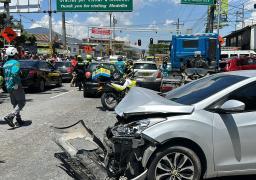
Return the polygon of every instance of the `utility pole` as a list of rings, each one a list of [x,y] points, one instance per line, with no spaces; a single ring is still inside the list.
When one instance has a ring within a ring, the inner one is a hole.
[[[51,0],[48,0],[48,4],[49,8],[48,12],[49,16],[49,41],[51,47],[52,45],[52,39],[53,41],[52,34],[52,5]]]
[[[115,26],[117,23],[117,18],[116,20],[115,16],[113,16],[113,38],[115,41]]]
[[[66,25],[65,16],[65,12],[62,12],[62,39],[65,51],[66,49],[67,51],[67,47],[66,34]]]
[[[220,22],[221,8],[221,0],[218,0],[218,18],[217,31],[218,36],[220,32]]]
[[[117,23],[117,18],[116,20],[115,16],[113,16],[113,39],[115,42],[115,27]],[[114,46],[112,46],[113,50],[112,52],[115,53],[116,48],[115,50],[114,48],[116,47]]]
[[[246,27],[245,26],[245,7],[243,3],[242,8],[242,28]]]
[[[181,34],[180,26],[184,26],[184,23],[180,23],[179,17],[177,23],[173,23],[173,25],[176,25],[176,32],[177,34]]]
[[[10,1],[6,1],[8,2],[4,2],[4,11],[6,12],[7,26],[10,24],[10,10],[9,5]]]
[[[208,19],[209,17],[208,27],[208,31],[206,32],[213,33],[214,25],[214,17],[215,19],[214,15],[215,9],[215,5],[211,5],[210,8],[210,10],[208,11],[210,11],[208,15],[209,16]]]
[[[110,31],[109,44],[109,55],[111,55],[110,51],[112,51],[112,12],[109,12],[110,20],[110,29],[109,27]]]

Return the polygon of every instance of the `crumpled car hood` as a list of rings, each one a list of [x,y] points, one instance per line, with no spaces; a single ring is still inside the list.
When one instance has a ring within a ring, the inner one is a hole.
[[[193,106],[183,105],[169,100],[161,96],[155,91],[153,91],[148,89],[137,87],[133,87],[130,91],[125,97],[119,104],[116,108],[115,111],[118,115],[122,117],[125,116],[140,115],[147,114],[172,114],[170,113],[177,114],[189,114],[193,112],[194,108]]]

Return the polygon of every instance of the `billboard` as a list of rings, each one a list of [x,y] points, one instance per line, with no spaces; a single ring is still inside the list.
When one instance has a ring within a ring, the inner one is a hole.
[[[11,0],[11,3],[9,4],[10,12],[13,13],[24,13],[35,12],[39,12],[40,10],[40,1],[42,0]],[[2,3],[0,3],[0,12],[4,12],[4,4]]]
[[[102,35],[106,36],[110,36],[111,34],[111,30],[103,28],[92,28],[91,31],[92,34]]]
[[[56,0],[57,4],[57,11],[76,12],[129,12],[133,11],[133,0],[87,0]]]

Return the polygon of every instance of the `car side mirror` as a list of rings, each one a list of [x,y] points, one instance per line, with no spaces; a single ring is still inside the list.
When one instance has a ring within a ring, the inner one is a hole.
[[[220,108],[219,110],[226,113],[239,112],[241,112],[245,110],[245,104],[243,102],[236,100],[229,100],[223,104]]]

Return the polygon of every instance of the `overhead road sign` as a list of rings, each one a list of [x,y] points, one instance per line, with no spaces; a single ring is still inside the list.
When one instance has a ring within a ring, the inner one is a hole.
[[[214,4],[214,0],[181,0],[181,4],[185,4],[198,5],[213,5]]]
[[[56,0],[57,4],[57,11],[72,12],[129,12],[133,11],[133,0]]]

